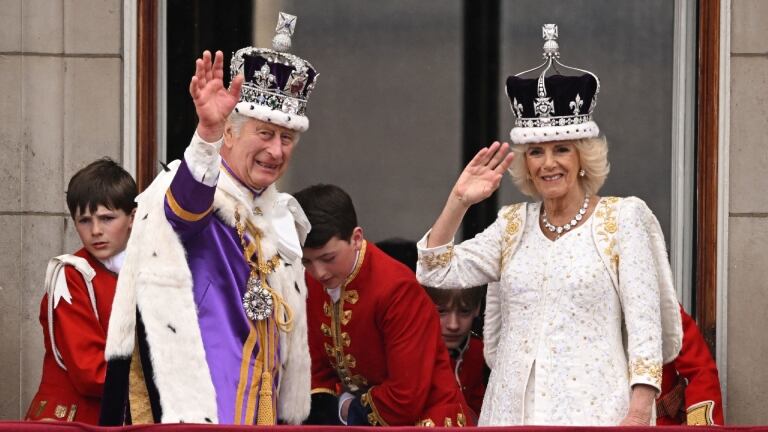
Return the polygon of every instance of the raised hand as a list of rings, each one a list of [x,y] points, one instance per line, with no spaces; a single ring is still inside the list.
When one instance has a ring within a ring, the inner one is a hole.
[[[504,173],[510,166],[515,154],[510,152],[509,143],[494,142],[491,146],[481,149],[463,170],[450,195],[443,210],[433,226],[427,241],[427,247],[443,246],[452,240],[468,208],[472,205],[483,200],[491,195],[499,186]]]
[[[466,207],[473,205],[489,197],[499,186],[505,172],[511,164],[515,154],[510,152],[509,144],[496,141],[490,147],[486,147],[480,150],[465,168],[459,177],[452,191],[452,195]]]
[[[196,70],[190,82],[189,90],[193,100],[198,118],[197,132],[203,140],[210,142],[218,141],[222,137],[227,118],[238,102],[243,81],[243,75],[236,76],[232,81],[229,89],[225,88],[223,82],[223,55],[222,51],[217,51],[212,63],[210,51],[205,50],[201,59],[197,59],[195,64]]]

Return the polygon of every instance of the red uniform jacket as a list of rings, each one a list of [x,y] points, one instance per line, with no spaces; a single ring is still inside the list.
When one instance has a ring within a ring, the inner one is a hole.
[[[72,304],[62,298],[54,310],[54,332],[55,340],[67,370],[63,370],[55,361],[50,343],[47,304],[47,295],[43,296],[39,318],[43,328],[45,349],[41,382],[37,393],[33,399],[26,414],[26,420],[46,420],[75,421],[98,425],[101,399],[106,370],[106,363],[104,353],[108,324],[118,276],[108,270],[83,248],[74,254],[86,259],[95,271],[93,284],[99,320],[94,314],[84,279],[77,270],[69,266],[64,269],[66,280],[71,296]]]
[[[454,374],[460,385],[465,399],[474,412],[479,415],[486,387],[486,375],[485,371],[487,367],[483,355],[483,343],[481,339],[471,334],[468,340],[468,344],[463,351],[459,351],[456,357],[451,356],[451,364]]]
[[[662,425],[686,424],[691,425],[705,425],[714,424],[723,425],[722,399],[717,367],[712,357],[708,347],[695,322],[681,307],[683,331],[683,341],[681,350],[677,358],[672,362],[664,365],[662,373],[662,392],[657,402],[657,424]],[[685,385],[684,398],[679,390],[678,385]]]
[[[432,302],[409,269],[384,253],[373,244],[364,242],[356,267],[342,287],[339,300],[335,304],[319,282],[307,275],[308,295],[307,313],[312,372],[312,392],[338,395],[338,389],[360,396],[363,405],[371,409],[368,421],[373,425],[463,425],[471,423],[471,413],[458,387],[441,334],[438,314]]]

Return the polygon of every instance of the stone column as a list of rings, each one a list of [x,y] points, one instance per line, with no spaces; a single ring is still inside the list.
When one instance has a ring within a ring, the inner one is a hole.
[[[0,419],[21,419],[39,384],[43,352],[42,330],[38,321],[46,262],[51,256],[77,251],[80,243],[65,205],[65,190],[69,179],[76,171],[97,158],[108,156],[119,162],[122,154],[122,28],[123,2],[119,0],[0,0],[0,94],[0,251],[0,383]]]
[[[730,424],[768,424],[768,413],[765,409],[765,389],[768,385],[768,368],[764,365],[768,354],[768,297],[765,292],[768,287],[768,174],[768,142],[766,138],[768,131],[768,28],[765,24],[768,16],[768,2],[761,0],[732,0],[732,29],[730,57],[731,66],[730,126],[729,257],[728,262],[727,397],[726,421]]]

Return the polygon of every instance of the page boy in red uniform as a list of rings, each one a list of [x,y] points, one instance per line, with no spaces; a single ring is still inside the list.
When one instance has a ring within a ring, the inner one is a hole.
[[[479,414],[482,404],[488,377],[490,371],[485,363],[483,355],[483,342],[481,338],[472,332],[473,323],[480,313],[481,304],[485,294],[485,287],[479,287],[464,289],[443,289],[424,287],[437,308],[440,318],[442,336],[450,355],[451,363],[455,378],[460,386],[466,401],[475,413]]]
[[[391,425],[460,426],[471,425],[471,413],[454,378],[447,351],[441,337],[439,319],[434,306],[409,269],[365,240],[350,197],[338,187],[331,185],[316,185],[298,192],[295,196],[305,212],[312,226],[303,249],[303,263],[307,271],[308,300],[307,311],[310,351],[312,359],[312,408],[308,423],[332,423],[338,420],[349,425]]]
[[[662,374],[662,392],[657,401],[657,425],[678,425],[682,424],[693,425],[723,425],[722,396],[716,363],[712,357],[708,347],[694,320],[680,307],[683,329],[683,341],[681,351],[674,361],[663,366]]]
[[[132,226],[137,188],[131,176],[115,162],[106,158],[95,161],[79,171],[72,177],[67,188],[66,199],[68,208],[83,247],[72,255],[60,255],[49,262],[46,274],[46,291],[41,302],[40,321],[43,328],[45,349],[41,384],[27,411],[26,420],[75,421],[98,425],[100,406],[106,369],[104,350],[107,330],[118,274],[124,258],[124,252]]]

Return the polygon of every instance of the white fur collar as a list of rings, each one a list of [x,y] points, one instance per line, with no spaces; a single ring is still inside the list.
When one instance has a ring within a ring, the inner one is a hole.
[[[242,217],[248,217],[254,225],[264,233],[264,237],[273,239],[278,253],[288,261],[293,261],[302,257],[301,248],[311,227],[307,218],[297,201],[291,195],[278,192],[274,185],[269,186],[259,195],[255,197],[234,179],[226,169],[222,169],[214,201],[214,206],[220,219],[231,227],[235,226],[234,211],[238,211]]]

